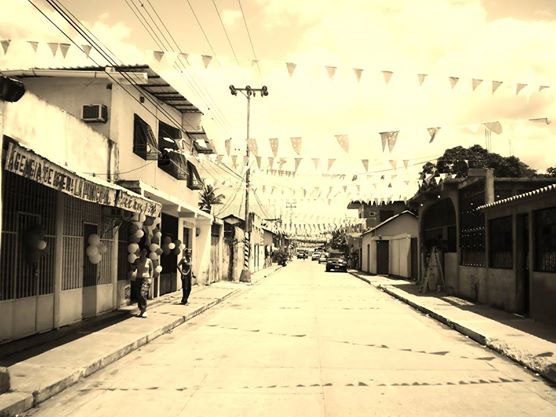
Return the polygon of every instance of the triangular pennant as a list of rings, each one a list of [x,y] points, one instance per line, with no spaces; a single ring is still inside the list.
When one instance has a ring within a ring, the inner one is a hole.
[[[63,57],[66,58],[67,53],[70,47],[70,44],[68,43],[60,43],[59,46],[59,48],[61,52]]]
[[[391,160],[389,161],[394,171],[395,169],[396,171],[397,165],[397,161],[395,160]]]
[[[362,75],[363,69],[357,68],[353,68],[355,75],[357,79],[357,81],[360,81]]]
[[[237,155],[233,155],[231,156],[232,164],[233,168],[236,169],[237,167]]]
[[[320,159],[321,158],[312,158],[312,160],[314,164],[315,170],[318,170]]]
[[[92,48],[92,46],[88,44],[84,44],[80,46],[83,52],[84,53],[86,58],[89,58],[89,55]]]
[[[419,85],[422,86],[427,76],[427,74],[421,73],[422,74],[417,74],[417,77]]]
[[[278,138],[270,138],[269,140],[271,149],[274,156],[276,157],[277,155],[278,150],[279,140]]]
[[[259,61],[256,59],[252,59],[251,62],[251,66],[253,66],[258,65]]]
[[[326,69],[329,77],[331,80],[334,77],[337,67],[333,66],[325,66]]]
[[[227,156],[230,156],[231,150],[231,145],[232,139],[230,138],[225,140],[225,148]]]
[[[294,71],[295,71],[296,65],[295,63],[286,63],[288,72],[290,76],[292,76]]]
[[[543,117],[545,118],[535,118],[529,119],[529,121],[534,122],[536,122],[548,125],[549,123],[550,125],[551,121],[549,118]]]
[[[545,85],[540,85],[538,89],[538,92],[540,92],[544,90],[545,89],[549,88],[549,86]]]
[[[330,158],[332,159],[328,159],[328,166],[327,170],[329,171],[334,163],[336,159]]]
[[[472,78],[472,90],[475,91],[475,90],[483,81],[483,79]]]
[[[286,163],[286,159],[284,158],[280,158],[279,163],[278,161],[279,167],[280,171],[285,163]]]
[[[58,50],[59,44],[55,42],[47,42],[47,44],[49,47],[52,53],[52,56],[55,57],[56,53]]]
[[[205,69],[207,69],[212,59],[212,56],[208,55],[202,55],[202,59]]]
[[[261,168],[261,164],[262,158],[260,156],[256,156],[256,160],[257,166],[260,171]]]
[[[517,83],[516,88],[516,95],[518,95],[521,90],[525,88],[528,84],[524,83]]]
[[[33,48],[34,52],[37,52],[38,44],[38,42],[36,41],[27,41],[31,46]]]
[[[382,142],[382,145],[383,153],[387,142],[389,150],[391,153],[393,149],[397,140],[397,138],[399,131],[392,131],[390,132],[380,132],[380,134]]]
[[[367,159],[363,159],[361,160],[365,170],[365,172],[368,172],[369,164],[369,160]]]
[[[178,59],[182,58],[181,59],[187,62],[189,62],[188,59],[189,55],[188,53],[180,52],[178,55],[177,59]]]
[[[427,128],[427,130],[429,134],[430,138],[429,143],[432,143],[435,138],[437,134],[440,129],[440,127],[429,127],[431,128]]]
[[[492,122],[487,122],[483,123],[484,126],[491,131],[497,134],[501,134],[503,129],[501,124],[499,121],[496,121]]]
[[[382,72],[384,79],[384,80],[387,85],[390,81],[393,74],[393,72],[391,71],[382,71]]]
[[[448,76],[451,86],[452,90],[455,87],[459,80],[459,77],[450,76],[449,78]]]
[[[296,158],[295,159],[295,165],[294,172],[298,172],[297,171],[302,160],[302,158],[298,157]]]
[[[5,54],[6,54],[11,42],[11,40],[1,40],[0,43],[1,47],[2,45],[2,49],[4,53]]]
[[[258,151],[256,139],[255,139],[252,138],[247,140],[247,144],[249,151],[253,153],[254,155],[258,155]]]
[[[503,82],[501,81],[492,81],[492,93],[493,95],[500,86]]]
[[[291,141],[292,147],[296,153],[297,154],[299,155],[301,151],[302,138],[300,137],[290,137]]]
[[[274,161],[274,157],[268,157],[268,161],[270,169],[272,170],[273,168]]]
[[[335,135],[336,139],[338,142],[338,143],[346,153],[349,152],[349,140],[348,135]]]
[[[403,160],[404,168],[407,169],[409,164],[409,160],[405,159],[407,160]]]
[[[222,161],[224,155],[220,154],[218,154],[216,158],[216,162],[219,163]]]
[[[164,51],[153,51],[153,56],[157,62],[161,62],[162,59],[164,55]]]

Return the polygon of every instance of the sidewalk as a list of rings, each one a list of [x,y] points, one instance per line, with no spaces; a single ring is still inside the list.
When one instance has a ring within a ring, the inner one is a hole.
[[[441,293],[431,293],[423,294],[419,293],[417,285],[410,281],[379,276],[370,275],[356,270],[349,270],[351,274],[465,335],[543,376],[552,382],[556,383],[556,328],[539,322],[484,305],[479,305],[463,299]]]
[[[134,316],[138,311],[135,306],[125,307],[111,315],[111,319],[99,320],[92,325],[77,329],[60,337],[53,332],[49,340],[45,340],[45,335],[37,335],[40,344],[32,346],[32,340],[26,344],[31,345],[19,352],[5,355],[0,360],[0,366],[8,367],[11,383],[11,391],[0,395],[0,416],[14,416],[27,410],[55,395],[70,386],[128,354],[223,301],[227,298],[247,288],[250,284],[220,281],[208,286],[194,287],[188,305],[184,306],[179,303],[181,299],[181,291],[172,293],[150,302],[147,319],[142,319]],[[253,284],[276,271],[279,267],[273,266],[252,274]]]

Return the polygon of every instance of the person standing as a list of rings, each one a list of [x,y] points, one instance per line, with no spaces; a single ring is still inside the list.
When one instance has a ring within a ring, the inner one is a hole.
[[[191,253],[191,249],[186,249],[184,255],[180,261],[177,267],[179,272],[180,272],[182,284],[182,289],[183,293],[181,303],[185,305],[188,304],[188,299],[191,292],[192,282],[192,278],[193,274],[192,272]]]
[[[140,313],[137,317],[147,318],[147,299],[152,280],[153,272],[154,270],[152,260],[146,256],[148,252],[146,248],[143,248],[140,253],[140,257],[136,260],[136,276],[138,293],[137,296]]]

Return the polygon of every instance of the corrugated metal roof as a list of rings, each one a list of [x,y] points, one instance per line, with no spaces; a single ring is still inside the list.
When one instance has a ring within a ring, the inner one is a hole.
[[[360,235],[362,236],[378,229],[390,222],[405,214],[409,214],[415,217],[417,216],[414,213],[409,210],[406,210],[402,212],[387,219],[376,226],[373,227],[367,230]]]
[[[510,197],[496,201],[495,202],[486,204],[478,207],[477,210],[481,210],[502,205],[511,202],[521,200],[525,200],[532,197],[537,196],[544,193],[552,191],[556,191],[556,184],[552,184],[547,186],[528,192]]]

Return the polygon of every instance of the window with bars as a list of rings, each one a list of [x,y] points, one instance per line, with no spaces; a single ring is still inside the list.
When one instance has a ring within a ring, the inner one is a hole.
[[[510,216],[490,220],[489,223],[489,266],[493,268],[500,268],[513,269],[513,245],[512,222],[512,217]]]
[[[468,266],[486,266],[485,257],[485,222],[484,213],[476,209],[485,203],[484,182],[481,181],[467,187],[460,191],[459,199],[460,211],[460,231],[461,265]]]
[[[534,213],[534,230],[535,236],[534,235],[535,271],[542,272],[556,272],[556,207],[540,210],[539,210]]]

